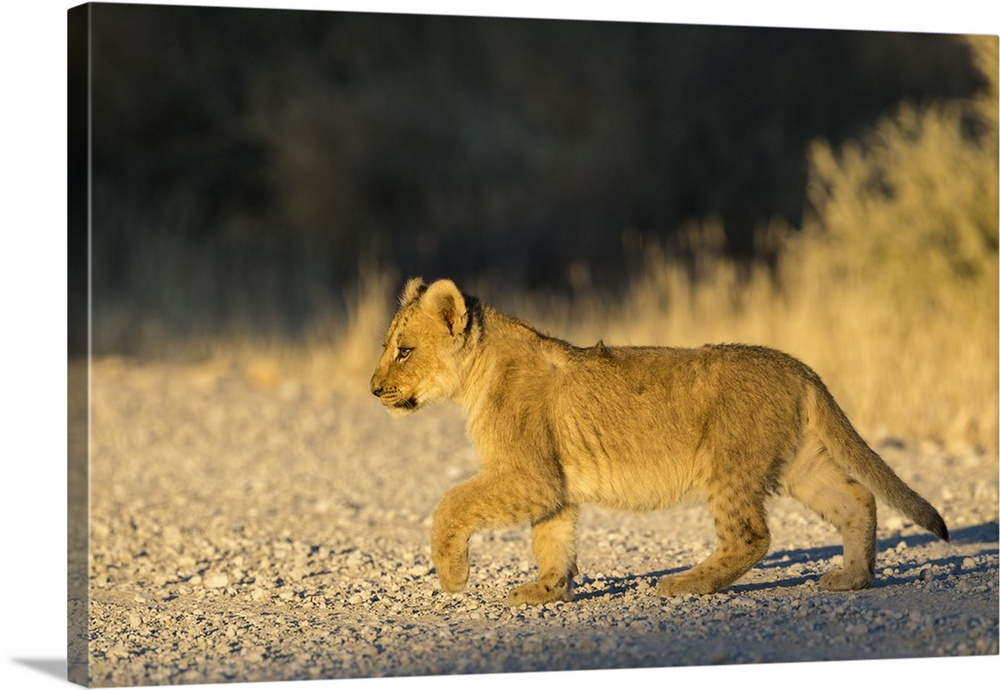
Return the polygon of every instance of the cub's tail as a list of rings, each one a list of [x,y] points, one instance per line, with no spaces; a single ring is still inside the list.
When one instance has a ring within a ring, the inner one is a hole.
[[[815,420],[816,430],[835,462],[855,477],[878,497],[942,540],[949,541],[949,536],[946,524],[936,509],[903,481],[861,437],[820,380],[818,384],[809,416]]]

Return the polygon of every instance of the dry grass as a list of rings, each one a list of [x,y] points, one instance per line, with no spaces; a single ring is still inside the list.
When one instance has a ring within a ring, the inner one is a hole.
[[[928,301],[899,302],[889,298],[880,286],[865,278],[841,276],[824,243],[807,236],[794,243],[790,238],[779,269],[779,283],[761,266],[744,276],[734,263],[710,251],[702,253],[699,282],[690,282],[686,268],[655,249],[649,249],[645,267],[622,303],[612,303],[589,294],[572,301],[526,295],[479,294],[489,302],[502,297],[511,310],[549,332],[584,345],[602,338],[609,344],[697,345],[709,342],[749,342],[769,345],[797,355],[816,369],[866,436],[876,439],[891,436],[911,441],[934,440],[958,452],[974,448],[996,451],[998,427],[998,371],[996,261],[970,286],[929,285],[913,275]],[[334,347],[305,347],[285,361],[313,384],[332,384],[364,392],[394,305],[393,290],[399,286],[389,272],[375,272],[358,292],[352,324],[330,339]],[[720,227],[708,225],[703,232],[717,235]]]

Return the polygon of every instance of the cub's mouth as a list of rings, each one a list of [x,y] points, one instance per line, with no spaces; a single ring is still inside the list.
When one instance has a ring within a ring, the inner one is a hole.
[[[380,387],[373,385],[372,392],[389,412],[396,414],[404,414],[414,411],[419,407],[419,403],[415,394],[407,396],[396,387]]]
[[[402,397],[398,395],[388,394],[379,396],[380,401],[389,412],[395,414],[406,414],[417,410],[419,406],[416,396]]]
[[[418,407],[418,403],[415,397],[410,397],[408,398],[399,400],[391,404],[392,409],[406,411],[415,411]]]

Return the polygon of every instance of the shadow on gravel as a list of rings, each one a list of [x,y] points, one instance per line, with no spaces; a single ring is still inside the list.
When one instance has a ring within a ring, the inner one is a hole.
[[[722,589],[721,592],[734,594],[775,589],[795,588],[804,585],[810,579],[816,580],[816,576],[798,576],[794,577],[766,582],[736,584]]]
[[[574,591],[574,600],[581,601],[600,598],[606,595],[614,597],[625,595],[629,591],[638,590],[640,585],[644,580],[654,590],[662,577],[689,569],[685,567],[651,572],[639,575],[622,577],[606,578],[602,580],[607,585],[601,589],[584,592]],[[723,589],[720,593],[737,593],[795,586],[804,584],[808,578],[803,576],[794,578],[758,583],[738,584]],[[592,584],[593,580],[585,579],[580,585],[587,585]]]
[[[978,525],[965,527],[953,531],[949,536],[952,543],[960,544],[984,542],[995,542],[1000,540],[1000,524],[997,520]]]
[[[606,595],[620,596],[631,590],[637,590],[642,582],[646,581],[651,587],[655,588],[659,580],[664,576],[685,571],[687,567],[674,568],[630,576],[601,578],[601,582],[606,584],[600,589],[584,592],[574,591],[573,600],[582,601],[600,598]],[[591,586],[596,580],[585,575],[577,587]]]
[[[803,563],[827,560],[842,553],[842,546],[838,544],[805,549],[777,551],[766,556],[756,567],[761,568],[770,568],[783,567],[795,563]],[[967,544],[996,542],[998,538],[998,521],[992,521],[977,525],[960,528],[950,533],[950,544]],[[936,536],[929,534],[899,535],[879,541],[877,547],[878,553],[894,549],[904,542],[910,547],[921,546],[938,541]]]
[[[621,596],[632,590],[636,590],[644,580],[654,589],[661,578],[667,575],[682,572],[696,564],[692,563],[687,566],[655,571],[633,576],[602,578],[604,585],[601,589],[574,593],[574,600],[596,599],[606,595]],[[777,551],[766,556],[755,568],[760,569],[775,569],[801,563],[822,563],[842,554],[842,547],[838,545]],[[923,570],[932,565],[946,572],[958,571],[967,554],[932,559],[915,563],[902,574],[889,576],[878,574],[869,589],[913,583],[923,578]],[[950,544],[969,544],[997,542],[1000,531],[1000,523],[992,521],[977,525],[960,528],[950,533]],[[726,593],[739,593],[800,586],[811,579],[815,581],[821,572],[766,582],[736,584],[721,590]],[[895,549],[902,541],[911,547],[919,546],[938,541],[937,537],[929,534],[899,535],[878,542],[878,552]],[[596,581],[585,576],[579,586],[591,585]],[[996,553],[996,549],[984,549],[980,554]]]

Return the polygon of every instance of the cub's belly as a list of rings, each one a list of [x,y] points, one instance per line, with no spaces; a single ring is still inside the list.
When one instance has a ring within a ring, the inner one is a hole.
[[[634,511],[646,511],[662,509],[699,496],[699,480],[691,462],[665,455],[657,456],[623,457],[574,454],[563,459],[563,470],[568,498],[573,504],[586,503]]]
[[[699,436],[692,429],[703,428],[687,409],[682,415],[662,403],[662,397],[630,400],[628,405],[580,405],[553,420],[551,429],[566,485],[568,498],[575,503],[590,503],[631,510],[653,510],[665,508],[697,495],[702,484],[699,469]],[[656,420],[651,423],[641,423],[640,420]]]

